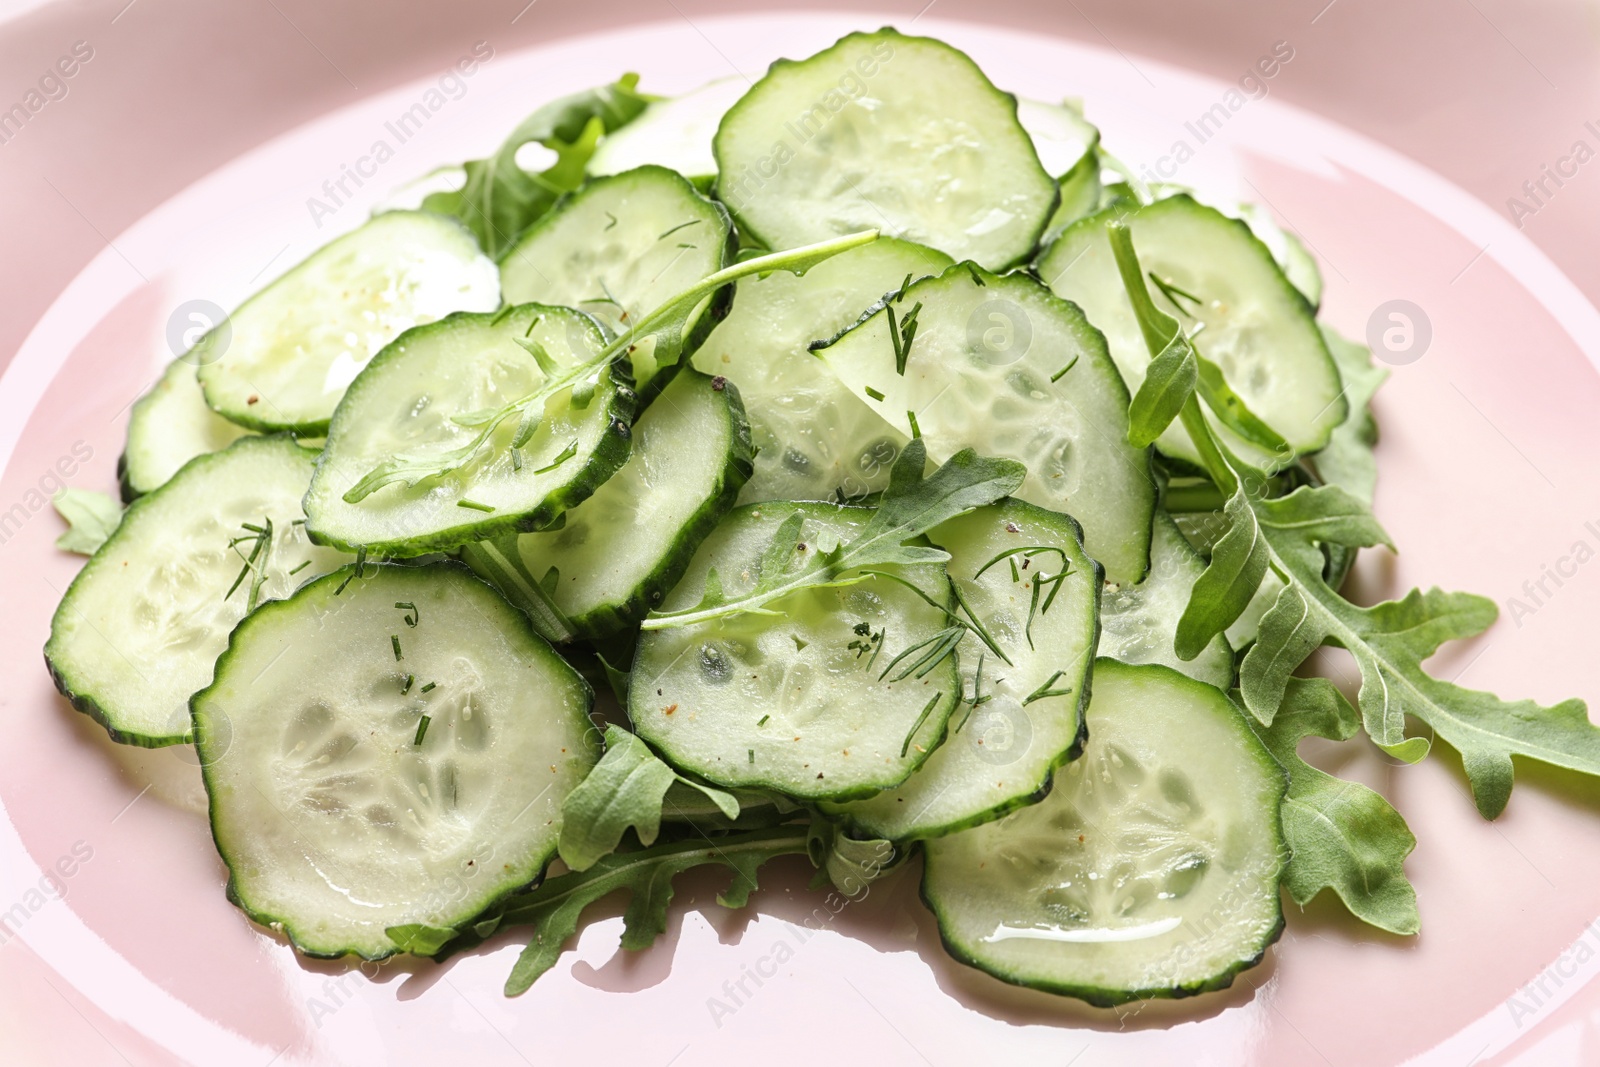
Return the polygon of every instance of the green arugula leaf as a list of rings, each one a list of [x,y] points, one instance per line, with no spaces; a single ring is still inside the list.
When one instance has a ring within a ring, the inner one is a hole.
[[[807,854],[807,826],[789,825],[716,838],[676,841],[641,850],[605,856],[586,871],[559,875],[544,882],[536,889],[513,899],[503,913],[498,928],[529,924],[536,929],[505,984],[506,996],[520,995],[557,962],[565,942],[576,932],[584,909],[615,891],[626,890],[632,895],[624,916],[623,948],[634,952],[648,947],[665,929],[675,876],[697,866],[720,865],[735,872],[730,888],[716,899],[723,907],[743,908],[757,885],[757,869],[776,856]]]
[[[906,858],[907,853],[897,850],[893,842],[885,839],[860,839],[849,836],[833,822],[817,819],[812,822],[807,845],[809,857],[818,869],[813,888],[829,882],[846,897],[855,897],[875,881],[890,873],[899,862]]]
[[[497,261],[523,231],[552,207],[561,195],[576,190],[584,181],[585,169],[601,137],[624,126],[639,115],[652,98],[637,92],[638,75],[629,73],[614,83],[558,99],[537,110],[517,127],[491,158],[464,163],[466,183],[459,191],[435,193],[423,199],[423,209],[456,216],[474,232],[486,254]],[[525,171],[516,163],[517,150],[534,141],[557,153],[557,160],[549,169],[536,174]]]
[[[1260,587],[1267,570],[1269,553],[1258,523],[1247,498],[1245,486],[1241,484],[1224,506],[1227,530],[1212,548],[1211,563],[1196,581],[1190,599],[1176,627],[1174,650],[1185,661],[1194,659],[1207,649],[1217,633],[1227,630],[1244,612]]]
[[[1323,336],[1340,372],[1349,409],[1346,420],[1334,430],[1327,445],[1311,459],[1316,471],[1323,483],[1340,486],[1370,506],[1377,478],[1374,451],[1379,431],[1369,407],[1377,389],[1388,376],[1389,370],[1375,366],[1367,347],[1346,340],[1330,328],[1322,326]]]
[[[1426,743],[1404,735],[1408,715],[1422,721],[1461,754],[1479,813],[1492,820],[1505,808],[1513,785],[1515,754],[1600,777],[1600,729],[1589,723],[1585,703],[1574,698],[1547,709],[1529,701],[1508,701],[1433,678],[1421,666],[1445,641],[1476,636],[1496,618],[1494,602],[1471,594],[1413,590],[1403,598],[1362,609],[1344,599],[1325,580],[1324,545],[1353,549],[1392,544],[1364,501],[1338,485],[1305,486],[1275,500],[1263,475],[1231,454],[1214,435],[1196,399],[1191,399],[1179,415],[1215,485],[1247,504],[1250,516],[1233,511],[1244,528],[1234,549],[1213,560],[1196,584],[1185,614],[1185,651],[1212,638],[1237,604],[1238,577],[1256,536],[1249,528],[1252,519],[1266,548],[1268,565],[1283,587],[1261,620],[1256,640],[1239,665],[1240,695],[1247,708],[1262,723],[1270,727],[1296,669],[1321,645],[1332,644],[1350,651],[1363,677],[1358,699],[1364,727],[1375,742],[1402,759],[1420,759]],[[1142,310],[1153,307],[1138,270],[1122,272],[1150,350],[1164,344],[1165,323]]]
[[[1184,405],[1194,394],[1198,379],[1198,365],[1195,351],[1185,338],[1174,338],[1148,365],[1144,379],[1130,404],[1128,441],[1136,447],[1143,448],[1154,442],[1176,418]]]
[[[1339,779],[1301,760],[1297,745],[1309,735],[1344,742],[1361,730],[1361,717],[1332,683],[1324,679],[1292,679],[1271,727],[1251,726],[1289,775],[1289,787],[1281,808],[1284,833],[1292,852],[1283,880],[1295,902],[1303,906],[1324,889],[1331,888],[1355,916],[1372,925],[1403,936],[1417,933],[1420,927],[1415,891],[1404,874],[1403,863],[1417,842],[1401,815],[1378,793],[1359,783]]]
[[[661,760],[634,734],[610,724],[605,733],[606,754],[563,803],[559,855],[571,870],[582,872],[616,850],[626,830],[633,827],[641,844],[648,847],[657,841],[666,793],[675,781],[704,793],[729,820],[738,818],[740,807],[736,798],[727,792],[683,777]]]
[[[443,946],[458,935],[459,931],[452,928],[435,927],[427,924],[405,924],[386,928],[385,933],[395,944],[400,951],[419,956],[435,956]]]
[[[689,625],[746,613],[772,612],[766,605],[803,588],[848,585],[876,577],[869,573],[853,573],[864,567],[946,561],[949,554],[937,549],[904,543],[951,518],[1008,496],[1022,484],[1027,470],[1015,461],[980,458],[970,447],[956,454],[930,476],[924,477],[926,446],[920,438],[909,441],[891,469],[890,481],[870,519],[850,542],[810,554],[800,566],[791,570],[800,524],[793,515],[781,526],[763,554],[760,572],[751,590],[730,596],[724,593],[720,580],[709,574],[701,603],[683,611],[650,614],[640,626],[647,630]]]
[[[1250,409],[1242,397],[1237,394],[1228,383],[1221,367],[1196,351],[1198,393],[1217,420],[1247,441],[1267,451],[1286,456],[1293,454],[1293,447],[1280,435]]]
[[[61,550],[92,556],[109,537],[120,522],[124,509],[118,502],[105,493],[68,487],[63,489],[52,498],[53,507],[68,524],[68,530],[56,539],[55,546]]]

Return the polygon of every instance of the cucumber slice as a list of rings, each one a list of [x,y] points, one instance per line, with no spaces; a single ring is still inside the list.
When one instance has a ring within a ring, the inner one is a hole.
[[[632,450],[627,463],[590,498],[568,512],[559,530],[508,536],[494,546],[503,557],[514,558],[523,573],[536,579],[577,635],[600,639],[637,623],[677,583],[699,545],[731,506],[751,468],[752,448],[738,393],[733,387],[688,369],[677,375],[634,425]],[[522,582],[501,589],[515,605],[524,594]],[[464,556],[477,570],[481,550]],[[496,571],[488,566],[479,572],[493,581]]]
[[[628,711],[639,733],[678,767],[725,787],[766,789],[805,799],[850,799],[901,783],[939,742],[960,691],[955,657],[947,655],[922,676],[893,681],[880,677],[897,654],[946,630],[947,613],[896,581],[876,578],[846,587],[804,589],[770,605],[771,612],[645,632],[640,639],[631,674]],[[817,503],[770,502],[736,509],[705,540],[662,610],[682,609],[698,603],[713,566],[730,596],[754,586],[762,556],[783,520],[798,509],[806,516],[800,537],[806,551],[826,551],[864,525],[871,510]],[[949,584],[939,564],[886,566],[940,604],[949,604]]]
[[[455,220],[428,212],[396,211],[376,216],[358,229],[329,243],[244,303],[229,319],[202,338],[191,354],[208,405],[232,422],[259,431],[287,430],[301,436],[322,436],[345,389],[372,357],[404,331],[460,311],[492,311],[499,303],[499,279],[493,263],[480,252],[472,234]]]
[[[726,114],[713,141],[719,174],[717,192],[747,230],[769,248],[786,248],[875,227],[996,270],[1028,257],[1056,203],[1056,188],[1017,117],[1016,99],[998,90],[966,55],[941,42],[885,30],[851,34],[804,61],[779,60]]]
[[[217,415],[206,405],[193,362],[180,358],[170,363],[158,381],[131,408],[127,444],[118,464],[122,495],[126,503],[157,488],[170,479],[191,458],[220,450],[249,431]]]
[[[1179,193],[1126,214],[1143,267],[1159,280],[1199,299],[1198,303],[1157,293],[1156,300],[1191,332],[1203,327],[1194,340],[1200,353],[1220,365],[1229,384],[1254,413],[1293,446],[1292,454],[1275,454],[1247,441],[1212,418],[1212,425],[1235,453],[1266,469],[1280,469],[1299,455],[1320,449],[1347,413],[1340,379],[1305,297],[1288,281],[1268,250],[1244,224]],[[1056,293],[1078,304],[1106,336],[1112,356],[1131,390],[1139,388],[1150,358],[1116,268],[1104,227],[1110,217],[1125,217],[1119,208],[1071,225],[1040,260],[1038,272]],[[1199,457],[1182,426],[1175,422],[1156,442],[1161,452],[1199,466]]]
[[[1036,799],[1058,765],[1079,755],[1085,737],[1083,709],[1088,704],[1090,671],[1095,655],[1102,570],[1084,553],[1079,529],[1073,519],[1015,500],[979,509],[940,525],[928,537],[952,556],[946,568],[966,602],[1010,663],[1001,660],[970,632],[958,649],[967,704],[954,714],[947,739],[903,785],[865,800],[824,809],[846,820],[856,836],[895,840],[931,837],[987,822]]]
[[[722,206],[701,196],[683,176],[659,166],[645,166],[616,176],[594,179],[529,228],[505,254],[500,263],[502,289],[508,305],[532,302],[577,308],[595,317],[615,337],[672,297],[726,266],[734,249],[729,218]],[[659,369],[677,364],[679,349],[655,351],[652,338],[633,353],[635,382],[643,389]],[[696,326],[685,330],[683,349],[692,351],[719,316],[702,313]]]
[[[464,925],[505,896],[536,879],[556,850],[562,802],[599,759],[590,687],[529,629],[528,620],[457,563],[415,567],[384,565],[338,571],[249,616],[234,633],[211,685],[193,698],[193,717],[216,845],[229,869],[228,896],[256,921],[281,931],[307,956],[383,958],[401,950],[385,929],[413,924],[449,930]]]
[[[600,372],[587,399],[567,387],[548,399],[535,433],[519,451],[510,449],[520,420],[510,416],[497,425],[489,439],[458,467],[440,475],[424,476],[481,435],[481,417],[532,393],[546,378],[545,361],[553,374],[596,356],[606,344],[600,326],[581,312],[529,303],[494,314],[462,314],[407,332],[377,356],[350,389],[335,416],[306,501],[310,533],[318,542],[398,557],[417,556],[508,532],[544,529],[590,494],[626,461],[635,400],[624,366],[615,362]],[[387,460],[411,457],[418,462],[415,484],[392,482],[351,503],[361,480]]]
[[[706,189],[715,178],[717,167],[711,143],[724,113],[748,90],[749,82],[739,75],[718,79],[681,96],[653,101],[629,124],[603,138],[588,165],[589,174],[599,176],[616,174],[649,164],[662,166],[682,174],[698,187]]]
[[[944,270],[952,262],[940,252],[890,238],[879,238],[876,242],[826,260],[800,276],[783,271],[738,282],[733,309],[693,356],[694,366],[706,373],[725,376],[737,384],[747,409],[757,452],[754,471],[740,498],[744,503],[768,499],[831,500],[837,493],[853,500],[884,489],[890,468],[907,438],[877,415],[862,396],[846,387],[808,350],[812,341],[837,335],[909,276],[918,278]]]
[[[1055,773],[1054,789],[1043,801],[990,824],[927,842],[922,892],[952,956],[1008,982],[1108,1006],[1138,999],[1190,995],[1229,986],[1237,973],[1256,964],[1284,927],[1278,886],[1288,854],[1278,817],[1286,776],[1224,693],[1159,665],[1130,666],[1103,659],[1096,662],[1087,752]]]
[[[1092,158],[1100,137],[1098,129],[1085,120],[1080,110],[1068,104],[1050,104],[1019,97],[1017,104],[1017,119],[1032,140],[1041,164],[1046,172],[1062,180]]]
[[[1156,489],[1145,452],[1127,443],[1129,396],[1100,336],[1079,311],[1024,274],[997,276],[968,263],[913,285],[819,351],[832,371],[902,433],[911,433],[913,416],[936,461],[971,445],[982,455],[1020,460],[1030,471],[1019,498],[1075,517],[1082,525],[1087,549],[1114,581],[1135,581],[1145,573]],[[896,348],[912,333],[903,374],[896,374]]]
[[[1193,661],[1180,660],[1173,649],[1177,624],[1187,606],[1194,583],[1207,565],[1186,539],[1167,512],[1158,510],[1154,516],[1149,573],[1138,584],[1109,583],[1101,599],[1099,654],[1130,664],[1159,663],[1226,691],[1233,684],[1233,652],[1226,639],[1219,633]]]
[[[316,456],[286,436],[259,437],[245,436],[219,452],[193,459],[160,488],[132,502],[121,523],[75,578],[55,612],[44,656],[58,688],[79,709],[100,722],[115,740],[151,748],[190,740],[189,697],[210,681],[214,662],[252,601],[285,596],[302,582],[343,565],[346,555],[308,543],[301,521],[301,501],[311,477]],[[260,543],[253,565],[245,562]]]

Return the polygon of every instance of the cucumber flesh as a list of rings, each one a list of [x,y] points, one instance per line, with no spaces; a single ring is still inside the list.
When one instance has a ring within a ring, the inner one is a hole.
[[[1235,453],[1265,469],[1281,469],[1298,455],[1319,450],[1347,414],[1339,374],[1314,319],[1314,310],[1245,224],[1179,193],[1128,213],[1119,208],[1075,222],[1049,249],[1038,264],[1038,273],[1057,294],[1078,304],[1106,337],[1112,357],[1131,391],[1139,388],[1151,358],[1119,277],[1104,227],[1110,217],[1126,217],[1144,270],[1197,299],[1198,303],[1153,292],[1158,304],[1194,335],[1198,351],[1220,366],[1229,384],[1251,411],[1291,444],[1292,452],[1277,455],[1244,439],[1209,416],[1214,429]],[[1200,457],[1182,427],[1176,421],[1156,442],[1162,453],[1200,466]]]
[[[357,230],[329,243],[244,303],[230,318],[200,340],[189,358],[199,366],[198,376],[208,405],[232,422],[261,431],[287,430],[301,436],[322,436],[344,391],[373,356],[404,331],[460,311],[492,311],[500,302],[498,273],[470,233],[455,220],[427,212],[395,211],[376,216]]]
[[[220,450],[250,431],[218,415],[207,406],[192,362],[182,358],[172,361],[154,385],[131,408],[127,443],[118,468],[125,503],[156,489],[170,479],[191,458]]]
[[[947,614],[892,579],[875,578],[843,588],[805,588],[767,606],[776,614],[754,614],[645,632],[639,641],[629,685],[629,713],[639,733],[676,766],[724,787],[766,789],[805,799],[851,799],[901,783],[938,743],[958,696],[959,678],[954,656],[946,656],[922,676],[896,681],[880,677],[896,654],[945,630]],[[826,551],[852,536],[871,514],[869,509],[814,503],[775,502],[742,507],[729,514],[698,550],[682,580],[661,607],[668,612],[698,604],[713,566],[728,596],[753,587],[761,558],[783,520],[798,509],[806,516],[799,538],[805,552]],[[887,567],[942,604],[949,601],[949,582],[937,563]],[[862,644],[883,649],[875,657]]]
[[[535,880],[556,850],[562,801],[597,762],[589,686],[531,631],[525,618],[457,563],[414,566],[375,565],[333,573],[252,614],[234,633],[210,686],[194,698],[193,713],[215,840],[230,872],[228,895],[256,921],[282,931],[306,955],[384,957],[399,951],[385,929],[411,924],[450,929],[465,925],[508,893]]]
[[[596,318],[613,338],[675,295],[724,267],[731,253],[731,224],[724,208],[700,195],[681,175],[659,166],[645,166],[617,175],[594,179],[529,228],[501,258],[501,284],[507,304],[536,303],[576,308]],[[657,350],[649,343],[633,353],[635,381],[643,388],[660,368],[677,364],[678,350]],[[710,325],[703,315],[701,330],[686,330],[687,348],[691,351]]]
[[[1041,164],[1048,173],[1061,180],[1078,169],[1090,158],[1099,140],[1099,131],[1085,120],[1078,109],[1068,104],[1048,104],[1019,97],[1017,105],[1017,119],[1032,140]]]
[[[498,546],[502,554],[514,557],[522,573],[549,587],[548,597],[581,637],[609,637],[638,622],[676,584],[702,540],[730,508],[750,469],[752,449],[737,390],[690,369],[677,374],[634,425],[632,447],[628,462],[583,503],[567,512],[558,530],[509,536]],[[540,607],[520,604],[525,588],[519,581],[501,589],[511,602],[535,611]],[[464,556],[477,569],[476,553]]]
[[[913,415],[932,459],[941,460],[969,445],[983,455],[1020,460],[1030,471],[1018,498],[1074,517],[1083,525],[1085,545],[1114,581],[1137,581],[1146,571],[1155,488],[1147,452],[1127,443],[1128,394],[1099,334],[1076,308],[1022,273],[998,276],[969,264],[958,264],[937,277],[918,282],[818,352],[835,374],[897,430],[909,435]],[[915,310],[917,325],[903,374],[898,373],[889,315],[895,313],[898,333]]]
[[[299,504],[311,477],[316,456],[285,436],[245,436],[221,451],[192,460],[160,488],[133,502],[116,530],[79,573],[56,610],[44,656],[59,689],[78,708],[102,723],[115,740],[153,748],[190,740],[189,696],[210,682],[214,661],[227,645],[229,632],[246,613],[255,577],[245,562],[262,536],[243,524],[273,531],[263,559],[257,555],[258,600],[284,597],[304,581],[343,565],[347,555],[308,543]]]
[[[353,384],[337,412],[306,501],[310,533],[319,542],[396,557],[414,557],[511,532],[546,528],[611,476],[626,461],[635,398],[620,362],[599,370],[586,403],[569,386],[548,399],[535,433],[514,455],[511,447],[520,419],[508,416],[464,465],[447,473],[387,484],[356,501],[346,499],[369,473],[394,457],[436,458],[466,447],[483,432],[474,419],[532,394],[548,378],[530,344],[559,372],[597,356],[606,343],[598,324],[580,312],[528,303],[496,314],[462,314],[407,332],[381,353]]]
[[[835,336],[907,278],[939,273],[952,263],[947,256],[918,245],[883,237],[873,243],[831,258],[799,276],[784,272],[739,281],[732,310],[694,355],[694,366],[705,373],[727,377],[737,384],[748,413],[757,451],[754,472],[741,494],[741,501],[856,499],[882,490],[906,437],[873,412],[862,395],[847,388],[808,350],[811,342]]]
[[[947,738],[906,782],[875,797],[826,809],[847,821],[856,836],[896,840],[931,837],[987,822],[1036,799],[1058,765],[1077,756],[1082,749],[1090,672],[1095,654],[1102,569],[1082,551],[1081,533],[1072,519],[1014,500],[949,520],[930,533],[930,540],[951,554],[947,571],[1010,664],[1001,660],[970,632],[958,648],[967,703],[953,713]],[[1043,595],[1032,597],[1036,575]]]
[[[1179,660],[1173,648],[1177,624],[1187,606],[1194,583],[1205,568],[1205,560],[1190,545],[1166,511],[1156,511],[1152,532],[1150,572],[1137,584],[1108,583],[1101,601],[1101,623],[1100,654],[1130,664],[1159,663],[1226,691],[1233,682],[1233,653],[1225,637],[1219,634],[1193,661]]]
[[[709,184],[716,175],[716,161],[712,151],[712,141],[723,115],[750,87],[741,75],[718,79],[681,96],[652,102],[629,124],[603,138],[588,165],[589,174],[600,176],[615,174],[648,164],[660,165],[680,173],[701,188]]]
[[[927,842],[922,894],[937,918],[944,944],[955,957],[1005,981],[1108,1005],[1153,997],[1182,996],[1227,987],[1237,973],[1257,963],[1283,928],[1279,883],[1287,856],[1279,815],[1286,777],[1224,693],[1158,665],[1130,666],[1103,659],[1096,663],[1086,754],[1056,772],[1054,788],[1047,798],[1002,820]]]
[[[1029,255],[1056,203],[1056,187],[1018,119],[1015,99],[997,89],[966,55],[941,42],[886,30],[848,35],[826,50],[801,61],[779,60],[726,114],[717,131],[718,194],[752,235],[769,248],[789,248],[865,229],[879,229],[993,269],[1006,268]]]

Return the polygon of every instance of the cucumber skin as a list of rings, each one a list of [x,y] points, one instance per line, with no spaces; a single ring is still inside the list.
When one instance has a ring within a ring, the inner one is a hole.
[[[252,907],[238,895],[230,863],[217,842],[218,853],[230,873],[224,888],[227,900],[241,911],[253,922],[284,936],[299,954],[311,959],[340,959],[357,954],[345,952],[334,953],[310,951],[300,944],[291,925],[283,919]],[[287,599],[264,603],[255,612],[245,616],[230,634],[228,647],[219,657],[213,673],[213,684],[233,655],[238,634],[243,625],[256,615],[292,606],[296,598],[329,581],[342,582],[353,575],[358,582],[357,565],[351,564],[313,580]],[[527,636],[550,652],[550,658],[570,671],[588,694],[591,713],[594,699],[593,688],[534,629],[523,613],[513,607],[512,611],[519,623],[527,627]],[[543,858],[528,884],[509,887],[483,910],[483,914],[489,914],[518,892],[536,885],[542,880],[555,851],[553,843],[549,855]],[[201,771],[207,794],[207,826],[216,843],[215,806],[210,801],[209,765],[202,761]],[[490,589],[498,599],[501,595],[464,565],[454,561],[443,561],[428,566],[457,570]],[[212,687],[208,686],[190,697],[191,733],[198,734],[197,701]],[[376,960],[405,954],[397,948],[392,952],[371,956],[360,956],[366,960]],[[601,751],[598,742],[592,741],[596,761]],[[369,564],[363,566],[403,566],[398,564]]]
[[[1025,979],[1012,975],[998,974],[975,959],[945,935],[943,923],[936,921],[942,946],[950,956],[963,964],[1008,984],[1081,1000],[1095,1007],[1111,1008],[1137,1000],[1160,999],[1181,999],[1230,988],[1237,975],[1258,965],[1264,958],[1267,950],[1279,940],[1286,926],[1281,894],[1277,895],[1278,915],[1275,927],[1263,941],[1260,950],[1256,955],[1206,979],[1180,986],[1160,987],[1129,991]],[[1206,685],[1164,665],[1150,664],[1132,666],[1102,658],[1095,661],[1096,670],[1104,663],[1114,664],[1116,669],[1165,672],[1192,685]],[[919,883],[919,895],[925,907],[938,919],[941,912],[927,891],[926,875]],[[1280,851],[1287,856],[1288,848],[1283,832],[1280,801],[1273,814]],[[1248,715],[1229,694],[1227,698],[1241,718]],[[1256,739],[1256,743],[1271,764],[1278,765],[1276,761]],[[1246,718],[1243,725],[1255,736]],[[1282,772],[1286,789],[1288,772]]]
[[[414,538],[360,545],[317,533],[308,522],[306,533],[310,542],[354,553],[365,550],[374,555],[387,554],[404,559],[434,552],[452,552],[468,542],[487,540],[504,533],[534,532],[548,527],[566,511],[586,499],[626,462],[631,448],[631,426],[637,407],[637,396],[624,358],[617,358],[606,368],[615,387],[611,394],[608,427],[581,474],[545,498],[538,507],[530,512],[491,517]],[[450,327],[458,316],[480,316],[484,313],[456,312],[437,321],[405,331],[396,341],[421,332]],[[393,341],[369,361],[362,374],[394,355]],[[330,436],[340,423],[345,402],[342,397],[328,428]],[[319,469],[327,456],[326,445],[316,461]],[[346,392],[346,398],[354,392],[360,376]]]
[[[47,669],[56,688],[75,710],[86,715],[104,728],[113,741],[129,746],[153,749],[188,743],[192,740],[192,730],[184,735],[160,736],[124,732],[114,727],[107,712],[91,697],[76,692],[67,678],[50,659],[48,639],[43,654]],[[124,519],[136,509],[146,506],[146,502],[154,500],[173,479],[169,479],[168,483],[130,501]],[[88,572],[93,561],[92,557],[80,570],[62,596],[62,603],[66,600],[75,585]],[[254,438],[259,441],[294,440],[291,434],[271,434]],[[190,460],[181,470],[216,457],[219,453],[207,453]]]
[[[1078,729],[1073,742],[1052,760],[1041,782],[1031,793],[1013,798],[983,812],[939,827],[913,840],[943,836],[995,821],[1014,811],[1042,801],[1049,795],[1053,787],[1055,771],[1083,755],[1089,737],[1087,713],[1091,697],[1093,669],[1097,657],[1092,652],[1085,660],[1085,667],[1079,683],[1080,697],[1076,709]],[[1101,632],[1100,607],[1104,583],[1104,567],[1083,549],[1083,536],[1080,524],[1071,516],[1008,497],[998,505],[1066,521],[1078,544],[1078,550],[1093,567],[1093,583],[1095,615],[1092,650],[1097,649]],[[856,836],[875,836],[870,830],[858,824],[848,813],[828,811],[824,803],[826,813]],[[948,741],[948,717],[941,743]]]
[[[732,381],[723,378],[720,391],[725,393],[732,437],[729,458],[721,476],[719,490],[701,506],[681,529],[670,550],[657,567],[631,597],[619,604],[604,605],[584,615],[567,617],[580,638],[592,640],[613,636],[634,626],[667,595],[682,577],[699,546],[734,505],[741,489],[752,473],[755,451],[742,399]],[[699,374],[692,370],[684,370],[689,374]]]

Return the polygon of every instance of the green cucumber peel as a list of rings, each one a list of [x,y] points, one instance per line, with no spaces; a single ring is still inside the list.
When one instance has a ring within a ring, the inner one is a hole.
[[[357,503],[382,487],[398,481],[410,487],[423,480],[440,477],[468,463],[493,439],[500,425],[515,415],[519,422],[510,447],[517,448],[529,440],[537,428],[547,400],[570,386],[576,397],[612,363],[629,355],[638,346],[651,340],[660,347],[664,338],[674,344],[690,321],[717,290],[744,277],[782,270],[801,275],[813,266],[833,256],[876,240],[879,231],[869,230],[794,249],[745,260],[703,278],[640,319],[631,330],[608,343],[596,355],[546,379],[539,388],[496,409],[467,413],[468,425],[478,427],[478,433],[464,445],[449,451],[424,455],[396,454],[371,470],[342,495],[346,503]]]
[[[729,820],[738,819],[741,805],[732,794],[685,777],[657,757],[641,739],[612,724],[605,732],[605,756],[563,803],[559,855],[571,870],[581,872],[593,867],[599,860],[615,851],[627,829],[632,828],[643,846],[653,845],[659,834],[662,811],[668,789],[677,781],[701,792]]]
[[[1474,637],[1488,628],[1498,615],[1493,600],[1467,593],[1414,589],[1403,598],[1362,608],[1345,599],[1325,581],[1324,544],[1352,549],[1393,544],[1365,501],[1339,485],[1305,486],[1273,499],[1270,482],[1251,465],[1236,458],[1214,434],[1193,395],[1179,413],[1213,482],[1230,497],[1230,547],[1214,558],[1194,588],[1180,626],[1179,654],[1192,653],[1238,618],[1243,580],[1260,565],[1260,554],[1283,586],[1239,668],[1241,701],[1262,725],[1271,726],[1296,670],[1317,648],[1330,644],[1347,649],[1355,660],[1362,678],[1358,701],[1364,729],[1377,745],[1411,763],[1421,758],[1428,741],[1405,736],[1407,716],[1421,720],[1461,754],[1476,807],[1489,820],[1503,812],[1514,784],[1514,755],[1600,777],[1600,729],[1589,722],[1585,702],[1574,698],[1546,708],[1530,700],[1511,701],[1434,678],[1421,667],[1446,641]],[[1152,306],[1146,290],[1143,301],[1129,292],[1150,348],[1162,339],[1160,320],[1145,321],[1144,309]],[[1136,269],[1123,275],[1130,289],[1145,287]]]
[[[891,470],[890,483],[869,520],[851,541],[809,554],[799,569],[789,569],[795,557],[803,516],[797,511],[781,524],[763,554],[753,589],[737,596],[725,595],[715,571],[709,572],[702,601],[690,609],[667,613],[652,613],[640,624],[644,631],[696,624],[747,613],[777,614],[766,605],[803,588],[848,586],[877,576],[851,571],[890,564],[941,563],[950,558],[943,550],[905,543],[947,520],[1010,495],[1020,487],[1026,475],[1025,467],[1013,461],[981,458],[970,448],[957,453],[930,476],[924,476],[927,449],[921,438],[909,441]]]

